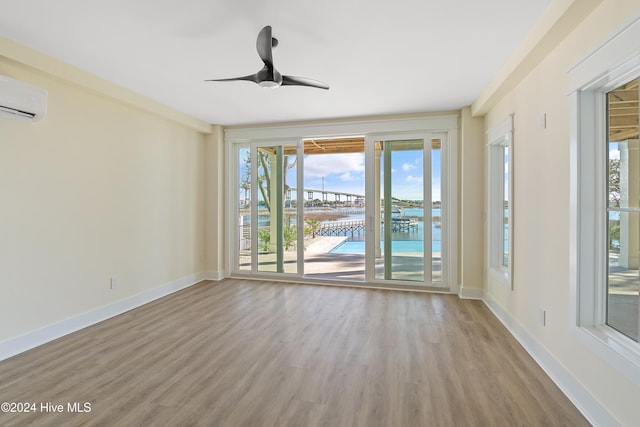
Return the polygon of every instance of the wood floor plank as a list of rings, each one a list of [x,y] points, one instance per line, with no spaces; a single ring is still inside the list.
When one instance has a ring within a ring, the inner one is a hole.
[[[227,279],[221,282],[204,282],[1,362],[0,367],[0,402],[36,402],[37,413],[0,413],[0,426],[103,426],[107,425],[166,426],[457,426],[586,426],[587,421],[481,302],[460,300],[458,296]],[[88,402],[91,406],[89,413],[69,413],[67,403]],[[40,405],[47,402],[65,405],[63,413],[40,412]]]

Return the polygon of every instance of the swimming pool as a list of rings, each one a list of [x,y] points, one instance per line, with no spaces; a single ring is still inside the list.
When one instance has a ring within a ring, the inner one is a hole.
[[[341,254],[365,254],[365,240],[347,240],[330,250],[330,253]],[[392,253],[407,252],[417,252],[419,253],[424,252],[424,244],[422,240],[393,240],[392,245]],[[432,252],[441,252],[441,241],[432,241]],[[381,241],[381,246],[385,244]]]

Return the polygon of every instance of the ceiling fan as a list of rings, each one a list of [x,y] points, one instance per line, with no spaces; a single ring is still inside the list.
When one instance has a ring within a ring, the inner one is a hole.
[[[223,79],[212,79],[204,81],[239,81],[244,80],[256,83],[260,86],[273,88],[281,86],[305,86],[325,89],[329,89],[328,85],[322,82],[306,78],[283,75],[277,70],[273,64],[273,60],[272,49],[278,45],[278,40],[272,36],[272,30],[271,26],[265,26],[259,33],[257,38],[256,45],[258,53],[265,65],[261,70],[254,74],[239,77]]]

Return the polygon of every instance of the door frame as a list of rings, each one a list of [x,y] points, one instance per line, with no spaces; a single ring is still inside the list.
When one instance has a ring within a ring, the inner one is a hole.
[[[299,256],[303,248],[298,243],[298,274],[255,272],[240,271],[237,266],[238,248],[238,231],[235,216],[238,206],[238,201],[235,193],[238,185],[237,168],[238,161],[236,147],[275,144],[298,145],[298,201],[302,196],[301,176],[303,169],[302,140],[316,138],[341,138],[355,136],[364,136],[366,141],[384,135],[389,136],[393,139],[401,139],[407,135],[428,134],[441,136],[442,146],[442,198],[448,200],[442,211],[443,235],[446,220],[446,228],[447,239],[442,241],[443,268],[442,273],[442,287],[438,286],[413,285],[406,282],[377,282],[368,278],[363,282],[345,282],[350,286],[357,286],[412,289],[457,293],[459,289],[457,278],[457,194],[458,113],[450,113],[438,115],[419,115],[393,118],[356,120],[348,122],[321,122],[286,125],[270,125],[247,127],[234,127],[225,129],[224,143],[228,146],[227,153],[228,164],[234,169],[227,176],[225,200],[226,200],[226,224],[229,231],[225,245],[229,250],[226,259],[226,276],[236,277],[273,278],[280,280],[294,279],[300,281],[316,283],[323,282],[304,278],[300,263],[305,260]],[[341,285],[340,281],[332,281],[330,285]],[[299,202],[298,217],[302,208]],[[365,142],[365,153],[369,144]],[[302,237],[299,232],[299,242]]]

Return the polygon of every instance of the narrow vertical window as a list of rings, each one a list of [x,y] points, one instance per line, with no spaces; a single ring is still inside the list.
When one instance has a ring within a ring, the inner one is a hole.
[[[511,116],[487,132],[489,166],[488,170],[489,188],[489,273],[491,277],[502,282],[508,287],[512,288],[513,231],[513,117]]]
[[[569,249],[570,287],[572,302],[570,314],[577,327],[571,331],[613,367],[636,384],[640,386],[640,348],[638,332],[640,320],[640,258],[640,149],[638,145],[639,110],[638,105],[638,85],[640,74],[640,52],[635,41],[640,40],[640,18],[632,22],[573,66],[568,72],[570,109],[570,194]]]
[[[509,188],[510,172],[509,172],[511,161],[510,162],[509,146],[507,145],[502,146],[503,168],[503,177],[502,182],[503,192],[503,198],[502,202],[503,208],[503,221],[501,241],[502,241],[502,267],[506,269],[509,267],[509,248],[510,206]]]

